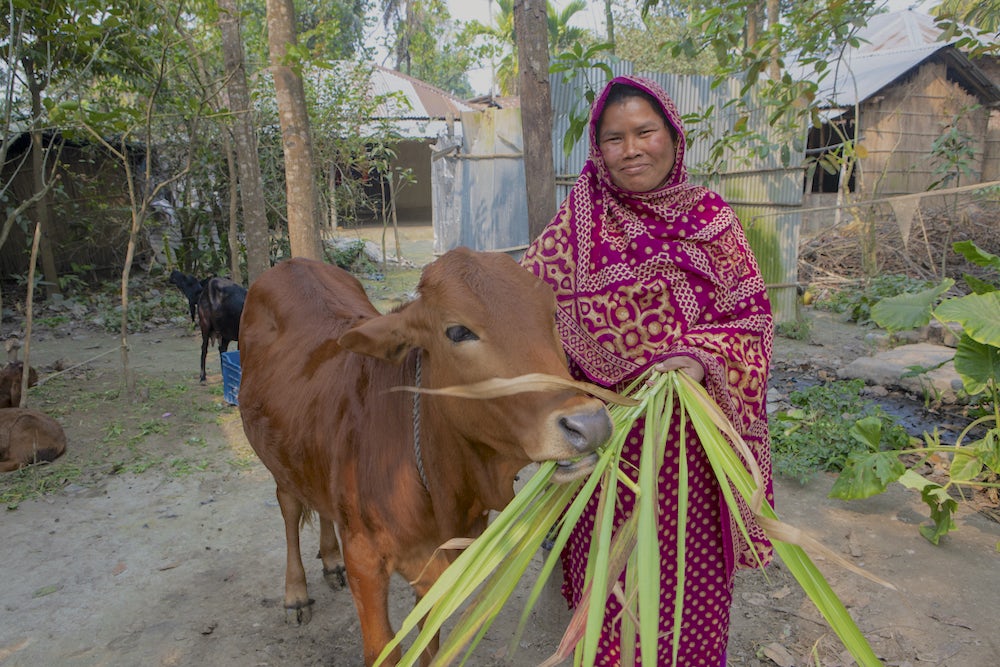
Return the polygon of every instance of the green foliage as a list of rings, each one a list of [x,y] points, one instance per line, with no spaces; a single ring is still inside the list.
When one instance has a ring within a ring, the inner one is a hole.
[[[933,141],[931,147],[931,161],[934,166],[932,174],[936,179],[926,189],[931,190],[960,185],[962,177],[974,176],[978,163],[976,137],[967,129],[967,123],[963,123],[963,119],[981,107],[977,104],[962,107],[943,128],[942,134]]]
[[[790,393],[789,400],[794,407],[788,411],[774,413],[770,418],[773,464],[778,472],[805,483],[817,471],[840,471],[855,453],[868,451],[853,429],[856,421],[863,420],[870,424],[874,423],[885,435],[884,447],[894,450],[906,446],[910,436],[878,405],[861,397],[864,381],[856,380],[825,383]]]
[[[357,240],[349,244],[339,247],[326,246],[325,257],[328,262],[356,274],[371,274],[377,269],[368,258],[365,252],[365,241]]]
[[[518,70],[515,46],[513,0],[495,0],[499,10],[493,15],[494,25],[486,26],[477,21],[471,21],[466,28],[470,37],[481,37],[487,44],[482,53],[496,66],[495,74],[500,93],[506,95],[515,94],[517,89],[517,76]]]
[[[467,27],[469,36],[480,37],[488,44],[481,52],[480,58],[485,57],[496,66],[496,81],[501,94],[512,95],[517,93],[519,68],[514,29],[514,0],[494,0],[499,10],[493,15],[494,25],[486,26],[476,21],[470,22]],[[548,42],[550,57],[555,60],[563,53],[574,49],[587,50],[597,39],[588,31],[570,24],[574,15],[587,8],[586,1],[573,0],[559,10],[550,2],[546,2]]]
[[[953,287],[954,281],[946,278],[941,284],[916,292],[908,292],[894,296],[881,299],[871,307],[870,318],[889,331],[898,331],[925,326],[929,323],[931,316],[931,308],[943,294]]]
[[[817,308],[849,314],[849,320],[863,326],[872,322],[871,313],[872,307],[883,299],[904,294],[913,294],[930,287],[932,283],[902,275],[887,274],[874,277],[864,284],[851,286],[832,293],[829,297],[815,302]]]
[[[774,137],[796,136],[804,123],[820,124],[818,110],[826,101],[818,96],[822,81],[834,70],[829,65],[832,56],[845,47],[859,45],[856,34],[881,3],[874,0],[838,0],[834,2],[808,2],[781,3],[781,19],[768,25],[762,14],[762,4],[756,0],[722,0],[714,3],[689,3],[687,14],[675,36],[663,43],[661,49],[669,49],[671,56],[692,60],[709,53],[717,63],[712,72],[718,85],[731,77],[742,81],[742,90],[727,105],[726,113],[737,119],[747,118],[755,109],[767,108],[769,125],[778,130]],[[737,120],[734,126],[711,134],[711,161],[720,162],[732,149],[761,158],[778,152],[784,165],[790,164],[792,154],[783,138],[777,141],[763,134],[748,131],[749,125]],[[795,79],[786,68],[785,54],[796,54],[796,65],[812,70],[812,76]],[[645,16],[661,4],[658,0],[643,0],[642,6]],[[699,118],[705,121],[710,115],[706,113]],[[756,31],[747,30],[750,25],[756,26]]]
[[[940,39],[949,43],[954,41],[957,48],[967,53],[973,58],[997,53],[1000,48],[1000,42],[996,39],[1000,26],[1000,0],[944,0],[928,10],[936,17],[937,24],[944,32]]]
[[[578,100],[570,111],[569,126],[563,138],[563,153],[569,155],[578,141],[584,136],[588,126],[590,109],[597,95],[597,91],[605,85],[613,76],[613,71],[607,63],[599,59],[614,46],[607,43],[592,44],[586,47],[578,42],[567,50],[557,55],[550,64],[550,72],[563,74],[565,80],[569,81],[575,77],[582,77],[584,82],[584,97]]]
[[[470,47],[473,38],[467,31],[455,31],[446,3],[441,0],[410,0],[401,7],[396,2],[394,27],[396,58],[396,67],[399,71],[446,90],[460,97],[471,97],[472,91],[466,72],[473,67],[477,52]],[[405,17],[401,14],[405,8]]]
[[[809,340],[811,328],[811,321],[802,317],[798,317],[794,320],[779,322],[776,326],[775,330],[777,335],[788,339],[804,341]]]
[[[538,563],[539,548],[549,536],[553,542],[528,596],[508,651],[512,655],[575,524],[592,498],[600,498],[591,534],[592,548],[585,572],[585,594],[556,652],[544,663],[594,664],[607,611],[604,599],[620,576],[626,581],[622,599],[622,655],[653,654],[661,637],[660,620],[664,603],[672,606],[675,623],[668,636],[676,663],[680,642],[680,622],[690,598],[684,595],[688,490],[682,476],[669,517],[660,516],[655,483],[666,450],[665,438],[675,411],[684,426],[675,444],[683,462],[688,438],[696,436],[719,484],[720,496],[733,516],[736,531],[752,545],[738,499],[752,507],[779,557],[859,666],[881,664],[850,615],[796,539],[795,531],[781,522],[767,500],[754,500],[763,478],[750,472],[732,444],[742,439],[702,387],[680,373],[666,373],[633,385],[638,405],[611,407],[614,436],[598,450],[596,465],[587,477],[554,484],[555,463],[546,461],[477,539],[472,541],[420,599],[375,663],[381,665],[392,650],[401,650],[400,641],[417,633],[398,662],[401,666],[415,665],[431,642],[436,643],[443,624],[459,612],[434,658],[439,664],[473,663],[473,652],[501,608],[513,601],[513,593],[531,565]],[[621,463],[622,449],[632,425],[639,419],[664,425],[663,429],[645,428],[639,465]],[[678,574],[672,597],[662,588],[661,550],[670,548]],[[625,486],[638,498],[624,522],[615,522],[615,498]],[[677,544],[661,544],[656,523],[667,520],[676,524]]]
[[[718,64],[711,53],[705,52],[691,57],[681,54],[673,56],[668,44],[684,32],[684,17],[673,15],[661,8],[642,16],[637,12],[630,12],[624,15],[618,15],[615,26],[616,38],[614,49],[615,56],[633,63],[637,71],[666,72],[681,74],[710,75]]]
[[[874,320],[881,326],[897,326],[908,321],[916,325],[925,320],[928,312],[943,323],[959,323],[964,331],[956,349],[954,365],[969,396],[980,397],[983,414],[964,429],[953,446],[942,445],[938,431],[924,435],[925,447],[900,454],[919,453],[921,460],[909,470],[903,469],[887,455],[875,455],[876,461],[851,459],[831,493],[841,498],[863,498],[884,491],[889,483],[897,480],[906,487],[920,491],[922,500],[928,505],[932,524],[920,527],[921,534],[934,544],[955,527],[953,516],[958,504],[949,493],[949,487],[996,488],[997,484],[991,481],[1000,471],[1000,291],[983,289],[988,282],[977,279],[972,287],[980,289],[966,296],[947,298],[935,307],[935,302],[952,286],[953,281],[947,279],[938,286],[921,294],[918,305],[913,299],[884,299],[873,311]],[[929,455],[942,452],[950,461],[947,484],[940,485],[919,475],[915,470]],[[978,265],[1000,270],[1000,258],[980,249],[973,243],[965,241],[953,245],[953,249]],[[986,429],[985,436],[969,444],[963,442],[977,427]],[[870,449],[879,446],[877,434],[868,434],[866,440]],[[875,476],[867,474],[875,465],[889,473]]]

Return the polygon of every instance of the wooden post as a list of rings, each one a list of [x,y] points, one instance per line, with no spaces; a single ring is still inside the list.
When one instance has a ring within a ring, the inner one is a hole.
[[[513,8],[519,71],[519,88],[524,148],[524,163],[527,191],[528,225],[529,239],[535,239],[556,212],[554,168],[552,154],[552,113],[549,80],[548,39],[546,4],[545,0],[515,0]]]

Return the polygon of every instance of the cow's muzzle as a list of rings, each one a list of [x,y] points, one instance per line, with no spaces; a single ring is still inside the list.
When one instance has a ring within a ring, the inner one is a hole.
[[[601,404],[595,410],[576,412],[559,418],[559,427],[563,436],[573,449],[584,455],[578,458],[557,461],[557,469],[553,477],[553,482],[562,483],[587,475],[593,470],[598,458],[595,450],[612,436],[613,426],[607,409]]]

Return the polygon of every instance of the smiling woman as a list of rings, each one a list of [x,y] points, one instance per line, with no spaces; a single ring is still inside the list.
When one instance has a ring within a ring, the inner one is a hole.
[[[717,193],[688,182],[684,160],[686,143],[678,111],[666,92],[654,82],[627,76],[614,78],[595,101],[591,112],[589,161],[555,217],[526,252],[522,264],[551,285],[557,294],[558,326],[574,377],[618,389],[649,372],[679,370],[705,387],[743,439],[762,473],[761,486],[770,500],[771,481],[765,398],[773,335],[771,311],[759,269],[735,213]],[[722,491],[703,449],[693,437],[683,449],[685,420],[668,413],[669,419],[638,419],[631,427],[623,448],[620,472],[635,482],[647,430],[666,435],[666,455],[655,482],[660,505],[657,526],[663,580],[659,613],[658,665],[724,665],[735,569],[767,563],[772,547],[744,503],[739,509],[748,533],[735,531],[735,516],[722,500]],[[600,493],[595,492],[563,549],[564,594],[572,607],[584,604],[594,525],[601,510]],[[617,597],[610,596],[594,665],[627,663],[622,652],[630,643]],[[635,512],[638,497],[628,484],[618,487],[614,526],[623,526]],[[688,489],[687,535],[672,521],[678,492]],[[675,620],[672,599],[685,580],[684,596],[692,601]],[[678,564],[675,548],[680,538],[694,557]]]

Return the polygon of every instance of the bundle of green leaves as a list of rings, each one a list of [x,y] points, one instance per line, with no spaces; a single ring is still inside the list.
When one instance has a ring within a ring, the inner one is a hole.
[[[838,556],[780,521],[762,494],[762,476],[743,440],[702,387],[680,372],[654,375],[652,382],[638,381],[628,393],[639,402],[633,406],[614,405],[611,409],[616,434],[599,452],[598,464],[588,478],[558,485],[550,482],[556,463],[545,463],[478,539],[468,544],[455,540],[441,546],[450,549],[468,546],[413,609],[381,656],[383,660],[422,621],[421,629],[399,664],[414,665],[449,617],[461,614],[437,653],[434,664],[445,665],[470,654],[513,593],[554,524],[557,528],[554,544],[525,603],[520,628],[524,626],[588,500],[597,493],[599,501],[585,583],[585,593],[556,652],[544,665],[554,665],[574,654],[576,664],[593,664],[609,595],[624,575],[626,608],[623,618],[623,663],[636,654],[655,655],[658,638],[660,600],[672,595],[677,624],[683,609],[688,487],[681,483],[677,499],[678,544],[670,546],[677,551],[679,579],[674,591],[661,591],[658,525],[657,478],[664,455],[670,418],[681,419],[680,462],[687,460],[682,450],[688,446],[703,446],[720,483],[720,490],[746,538],[748,530],[739,517],[737,496],[747,502],[774,544],[775,551],[860,666],[881,665],[844,607],[800,545],[822,552],[823,557],[859,571]],[[638,475],[634,481],[619,464],[626,436],[639,417],[646,420],[645,434]],[[637,498],[633,512],[618,530],[613,530],[614,501],[619,485],[627,485]],[[511,650],[516,649],[521,629],[512,637]],[[680,634],[674,631],[676,653]]]

